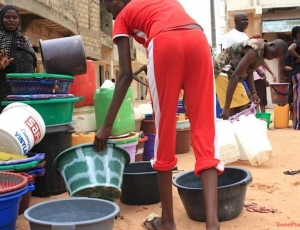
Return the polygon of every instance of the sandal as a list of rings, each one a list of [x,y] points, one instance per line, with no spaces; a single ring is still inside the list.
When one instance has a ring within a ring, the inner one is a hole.
[[[154,223],[155,219],[159,218],[159,216],[157,214],[153,213],[149,215],[146,220],[145,220],[141,223],[142,227],[143,227],[148,230],[158,230],[158,229],[155,225]],[[150,228],[146,225],[149,225],[150,223],[151,228]]]
[[[294,175],[300,173],[300,170],[295,170],[293,171],[284,171],[283,173],[286,175]]]

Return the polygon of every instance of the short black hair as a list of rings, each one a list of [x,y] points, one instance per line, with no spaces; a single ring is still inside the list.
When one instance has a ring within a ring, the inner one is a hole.
[[[299,33],[300,31],[300,26],[296,26],[292,28],[292,38],[296,39],[295,38],[297,37],[297,33]]]

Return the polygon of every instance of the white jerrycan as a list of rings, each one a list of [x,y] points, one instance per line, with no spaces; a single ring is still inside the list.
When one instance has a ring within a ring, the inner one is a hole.
[[[236,135],[237,138],[247,158],[252,166],[258,166],[264,162],[269,160],[272,156],[272,147],[267,135],[267,133],[262,126],[261,121],[255,117],[255,115],[251,114],[247,116],[244,115],[240,116],[239,121],[236,121],[233,123]]]
[[[216,124],[216,133],[220,150],[220,160],[225,163],[223,164],[228,164],[236,161],[240,159],[240,154],[236,140],[234,128],[232,123],[228,120],[217,119]]]

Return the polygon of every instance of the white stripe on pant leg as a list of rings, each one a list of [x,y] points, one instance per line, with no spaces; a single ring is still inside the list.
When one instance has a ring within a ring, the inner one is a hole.
[[[214,101],[214,117],[215,129],[214,146],[214,152],[215,150],[214,156],[216,159],[220,159],[220,150],[219,141],[217,136],[216,125],[217,120],[216,117],[216,90],[215,81],[215,77],[214,72],[211,77],[213,78],[213,89],[214,89],[212,93],[213,93]],[[219,171],[224,171],[225,165],[224,163],[220,161],[216,168]],[[212,68],[214,68],[213,64],[213,60],[212,63]]]
[[[149,81],[149,86],[151,94],[152,101],[153,105],[153,109],[155,114],[155,121],[156,131],[154,149],[154,155],[153,159],[150,160],[152,167],[154,163],[155,165],[157,154],[157,147],[159,143],[159,137],[158,133],[160,117],[161,116],[159,106],[159,100],[156,85],[155,76],[153,54],[153,45],[154,47],[153,40],[149,43],[148,48],[148,53],[149,57],[148,64],[148,68],[147,73]]]

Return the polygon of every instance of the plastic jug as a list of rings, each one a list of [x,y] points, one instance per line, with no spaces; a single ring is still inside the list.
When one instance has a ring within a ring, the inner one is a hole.
[[[223,120],[219,119],[216,123],[216,133],[220,150],[220,160],[226,164],[228,164],[236,161],[240,159],[240,154],[236,140],[233,124],[228,120]]]
[[[95,136],[95,132],[90,132],[86,133],[72,133],[71,138],[71,146],[79,145],[81,144],[92,143],[94,140]]]
[[[252,114],[246,116],[244,115],[240,116],[239,121],[233,122],[236,135],[249,161],[252,166],[258,166],[264,162],[269,160],[272,156],[272,147],[270,142],[267,136],[267,131],[263,130],[261,122]]]
[[[288,128],[289,122],[289,104],[287,104],[283,106],[277,105],[274,106],[274,128],[280,129],[283,128]]]
[[[127,92],[123,102],[118,112],[115,120],[113,126],[111,136],[119,136],[134,131],[135,127],[135,121],[133,105],[133,95],[132,90],[130,87]],[[103,123],[110,105],[113,97],[115,87],[110,80],[106,80],[100,88],[95,91],[94,96],[95,117],[96,121],[96,128],[99,129]]]

